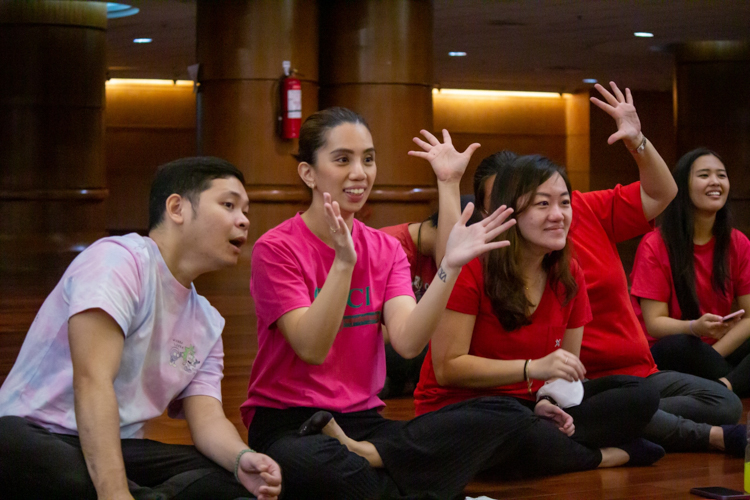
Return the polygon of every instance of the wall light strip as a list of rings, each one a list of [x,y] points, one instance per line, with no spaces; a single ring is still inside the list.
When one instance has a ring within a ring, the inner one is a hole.
[[[470,89],[450,89],[444,88],[442,89],[433,89],[433,95],[443,95],[467,97],[485,97],[489,98],[512,97],[535,98],[566,98],[571,96],[567,93],[543,92],[511,91],[476,90]]]
[[[112,78],[106,81],[106,85],[140,85],[163,86],[193,86],[193,80],[176,80],[178,81],[163,79],[134,79]]]

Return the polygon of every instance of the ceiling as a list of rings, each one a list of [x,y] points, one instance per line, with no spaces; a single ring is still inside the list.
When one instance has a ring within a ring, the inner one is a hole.
[[[634,90],[669,90],[672,86],[673,60],[669,47],[682,42],[708,40],[750,40],[750,1],[745,0],[458,0],[434,0],[434,85],[449,88],[573,92],[591,87],[581,81],[586,77],[604,81],[613,80]],[[136,16],[108,20],[108,64],[110,77],[188,79],[187,66],[195,63],[195,19],[196,5],[194,0],[120,0],[140,8]],[[654,38],[635,38],[634,31],[654,32]],[[141,37],[153,38],[151,44],[135,44],[132,40]],[[467,52],[466,57],[448,57],[450,50]]]

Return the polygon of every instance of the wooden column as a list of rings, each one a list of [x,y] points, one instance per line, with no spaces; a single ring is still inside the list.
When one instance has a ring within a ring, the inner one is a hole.
[[[106,4],[98,2],[36,1],[34,2],[0,2],[0,65],[3,75],[3,89],[0,93],[0,166],[0,271],[11,272],[59,269],[87,245],[104,234],[104,200],[107,194],[103,156],[103,131],[104,87],[106,71]]]
[[[736,227],[750,233],[750,139],[750,48],[750,44],[743,42],[696,42],[677,47],[674,93],[677,134],[677,157],[695,148],[705,146],[717,152],[723,159],[727,169],[731,185],[730,196]]]
[[[360,216],[367,224],[376,227],[421,219],[428,214],[436,196],[434,176],[427,162],[408,156],[407,152],[416,147],[411,139],[422,129],[431,130],[433,125],[432,106],[433,60],[433,9],[430,0],[395,0],[391,1],[365,0],[354,2],[346,0],[323,0],[320,4],[320,53],[321,107],[342,106],[350,108],[363,115],[371,127],[376,153],[378,172],[375,188]]]
[[[283,2],[275,0],[249,0],[227,1],[199,0],[197,6],[197,56],[200,63],[198,113],[199,153],[224,158],[238,166],[246,177],[248,193],[252,202],[250,240],[256,239],[267,230],[292,215],[309,197],[296,172],[297,162],[290,156],[297,151],[297,140],[282,140],[277,133],[280,78],[283,74],[282,62],[288,59],[302,81],[302,111],[303,119],[318,109],[318,47],[317,5],[314,0],[294,0]]]

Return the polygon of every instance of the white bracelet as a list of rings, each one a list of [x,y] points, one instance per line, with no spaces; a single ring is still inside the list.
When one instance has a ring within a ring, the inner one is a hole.
[[[256,453],[255,450],[254,450],[250,448],[246,448],[239,452],[237,456],[235,461],[234,474],[235,477],[238,482],[241,482],[238,475],[239,469],[240,460],[242,456],[246,453]]]

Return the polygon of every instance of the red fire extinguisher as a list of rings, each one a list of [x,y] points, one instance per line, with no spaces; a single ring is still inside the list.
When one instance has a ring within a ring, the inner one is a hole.
[[[281,83],[281,114],[280,119],[281,123],[280,132],[282,138],[287,139],[298,138],[301,124],[301,112],[302,108],[301,97],[301,81],[293,75],[290,61],[283,61],[284,76]]]

